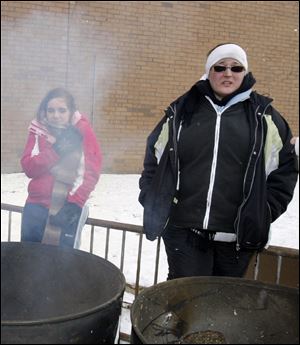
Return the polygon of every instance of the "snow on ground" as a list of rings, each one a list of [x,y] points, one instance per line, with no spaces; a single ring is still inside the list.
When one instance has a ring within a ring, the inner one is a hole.
[[[142,225],[143,213],[143,209],[138,200],[139,189],[138,185],[139,175],[135,174],[102,174],[98,183],[89,200],[90,208],[89,217],[137,225]],[[299,249],[299,181],[298,181],[293,198],[286,212],[277,220],[271,225],[271,238],[269,244],[277,246]],[[15,174],[1,174],[1,202],[6,203],[23,206],[27,196],[27,187],[29,180],[23,173]],[[144,286],[148,286],[153,284],[154,267],[157,241],[152,242],[144,239],[142,246],[141,279],[140,284]],[[123,272],[126,278],[127,282],[131,283],[135,282],[139,236],[133,233],[126,233],[126,241],[124,267]],[[110,235],[109,260],[119,267],[120,263],[121,240],[122,232],[116,230],[112,230]],[[94,251],[96,255],[104,256],[105,240],[105,232],[103,228],[95,228]],[[161,248],[160,266],[158,277],[158,281],[165,281],[167,274],[167,268],[165,252],[162,243]],[[15,214],[12,220],[13,228],[12,240],[20,240],[20,215]],[[82,235],[81,245],[80,249],[88,251],[90,238],[90,226],[85,226]],[[8,216],[7,212],[2,211],[1,224],[1,240],[7,240]]]
[[[127,175],[103,174],[89,200],[90,208],[89,217],[137,225],[142,225],[143,209],[138,200],[139,189],[138,184],[139,175],[133,174]],[[277,221],[272,223],[270,245],[299,249],[299,180],[293,198],[286,211]],[[24,206],[27,195],[27,187],[29,180],[23,173],[15,174],[1,174],[1,202],[20,206]],[[123,273],[127,283],[134,284],[136,275],[139,235],[129,232],[126,236],[126,242]],[[151,286],[154,282],[155,257],[157,241],[151,242],[143,239],[142,252],[140,286]],[[108,260],[120,268],[121,237],[123,233],[112,229],[110,236],[110,240]],[[95,228],[94,249],[94,254],[104,257],[105,240],[106,240],[104,228]],[[167,264],[165,252],[162,243],[158,278],[158,282],[165,281],[167,276]],[[120,331],[130,334],[131,326],[129,310],[122,310]],[[20,215],[15,214],[12,218],[12,241],[20,241]],[[8,217],[8,212],[1,211],[1,241],[7,241]],[[82,233],[81,250],[89,251],[90,227],[85,225]],[[133,302],[134,296],[125,292],[123,301]]]
[[[137,225],[142,225],[143,209],[137,200],[139,191],[138,184],[139,175],[115,175],[103,174],[96,188],[92,193],[89,202],[90,206],[89,211],[89,217]],[[5,174],[1,175],[1,202],[22,206],[24,205],[27,195],[27,187],[29,180],[22,172],[17,174]],[[139,236],[133,233],[126,233],[126,242],[124,264],[124,268],[123,272],[126,278],[126,281],[132,284],[135,282]],[[153,284],[153,279],[155,266],[156,242],[151,242],[144,239],[142,244],[143,258],[142,256],[141,270],[146,273],[141,276],[140,284],[144,286],[148,286]],[[122,232],[113,229],[110,233],[110,242],[108,259],[117,266],[120,267],[120,262],[121,240]],[[103,228],[95,228],[94,247],[94,254],[104,257],[104,253],[106,234]],[[14,214],[12,221],[13,228],[12,240],[20,241],[20,214]],[[80,249],[89,251],[90,231],[90,226],[85,226],[82,233],[81,245]],[[1,241],[7,240],[7,235],[8,213],[2,210],[1,225]],[[165,281],[167,274],[165,254],[162,249],[161,256],[161,265],[159,281]]]
[[[143,213],[143,209],[138,200],[139,189],[138,184],[139,175],[135,174],[102,174],[96,188],[92,193],[89,201],[90,207],[90,217],[138,225],[142,225]],[[277,220],[272,225],[272,234],[270,244],[273,245],[299,249],[299,181],[298,181],[293,198],[286,212]],[[23,206],[27,196],[27,187],[29,180],[23,173],[15,174],[1,174],[1,202]]]

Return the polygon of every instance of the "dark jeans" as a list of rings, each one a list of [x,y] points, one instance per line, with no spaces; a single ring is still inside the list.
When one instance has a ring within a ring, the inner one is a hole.
[[[21,233],[21,241],[42,242],[43,237],[45,229],[47,222],[49,210],[41,205],[29,203],[26,203],[24,207],[22,216]],[[74,225],[61,228],[60,245],[69,247],[73,247],[75,239],[78,222],[80,217],[80,213],[76,216],[78,221],[74,221]]]
[[[199,276],[222,276],[241,277],[245,274],[250,261],[255,251],[244,250],[236,251],[235,242],[227,242],[209,241],[208,245],[204,245],[202,249],[197,246],[193,246],[189,240],[191,230],[189,229],[169,226],[163,236],[168,261],[169,269],[168,280],[182,277]],[[201,236],[198,240],[201,241]]]
[[[80,218],[81,212],[78,212],[74,217],[72,225],[64,226],[61,227],[60,244],[61,246],[65,246],[73,248],[76,237],[77,227],[78,229],[78,223]]]
[[[21,232],[21,241],[41,242],[42,240],[48,217],[49,209],[37,204],[26,203],[24,207],[22,215]]]

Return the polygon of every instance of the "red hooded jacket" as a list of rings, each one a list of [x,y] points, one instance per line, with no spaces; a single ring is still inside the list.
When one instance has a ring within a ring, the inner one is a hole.
[[[44,126],[36,120],[33,120],[29,128],[29,136],[21,160],[22,167],[25,173],[31,180],[28,186],[28,198],[25,202],[39,204],[48,208],[50,207],[52,192],[55,180],[50,170],[57,164],[60,159],[59,155],[55,151],[52,146],[53,138]],[[67,196],[68,201],[76,204],[81,207],[85,204],[90,194],[94,189],[99,179],[101,167],[102,159],[101,151],[95,135],[86,117],[77,111],[73,116],[72,123],[80,132],[82,136],[82,156],[76,178]]]

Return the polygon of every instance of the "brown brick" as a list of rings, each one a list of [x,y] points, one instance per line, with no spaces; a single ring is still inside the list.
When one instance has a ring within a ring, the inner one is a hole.
[[[59,86],[66,86],[75,96],[79,109],[90,117],[104,154],[104,172],[125,173],[137,173],[141,171],[147,135],[160,119],[169,103],[190,88],[202,76],[207,52],[218,43],[231,41],[241,45],[248,52],[249,66],[257,81],[255,89],[274,98],[274,105],[288,121],[295,135],[299,135],[298,96],[299,90],[298,1],[164,1],[160,2],[108,1],[1,1],[2,76],[1,109],[1,150],[2,172],[21,172],[19,160],[26,141],[29,121],[33,118],[39,103],[49,89]]]

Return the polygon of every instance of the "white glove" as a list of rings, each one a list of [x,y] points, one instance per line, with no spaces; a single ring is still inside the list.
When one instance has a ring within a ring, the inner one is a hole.
[[[299,155],[299,137],[296,138],[295,147],[295,151],[296,153],[298,157]]]
[[[293,137],[290,142],[291,142],[291,144],[295,145],[295,151],[297,156],[299,157],[299,137]]]

